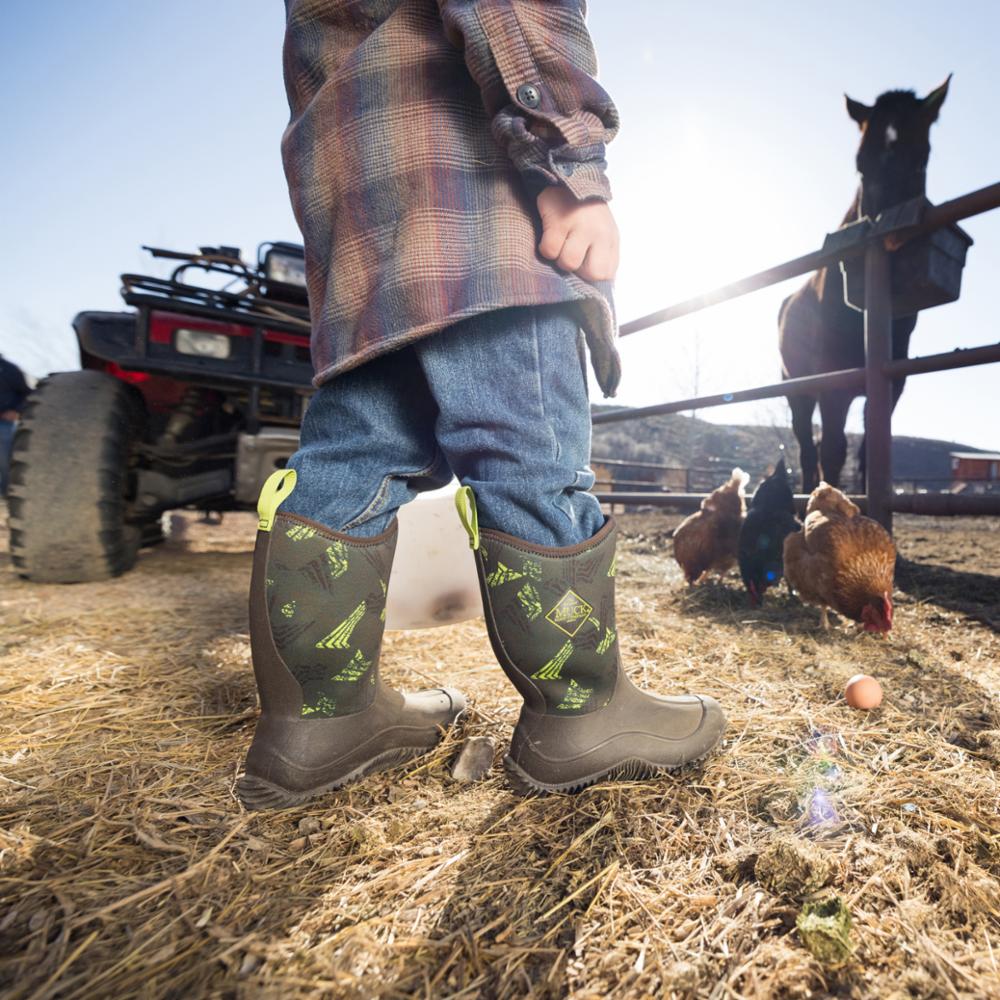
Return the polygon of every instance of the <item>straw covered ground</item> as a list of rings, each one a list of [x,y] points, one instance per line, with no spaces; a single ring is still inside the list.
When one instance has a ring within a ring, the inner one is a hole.
[[[502,753],[518,704],[492,660],[481,622],[387,637],[385,675],[400,687],[456,682],[472,697],[465,724],[428,759],[285,813],[244,813],[231,792],[256,716],[245,612],[252,520],[230,515],[221,528],[192,523],[183,536],[142,555],[137,570],[115,581],[68,587],[29,585],[0,564],[0,776],[0,989],[5,997],[520,997],[996,997],[1000,992],[1000,521],[901,519],[896,628],[888,641],[840,627],[823,635],[816,614],[781,593],[751,613],[734,578],[687,592],[671,558],[666,515],[627,517],[619,574],[621,643],[634,679],[662,691],[693,688],[725,703],[731,724],[723,748],[695,770],[648,783],[598,786],[574,798],[517,799],[496,769],[483,784],[457,785],[447,770],[462,737],[488,734]],[[860,670],[879,676],[887,694],[882,708],[865,715],[845,707],[844,680]]]

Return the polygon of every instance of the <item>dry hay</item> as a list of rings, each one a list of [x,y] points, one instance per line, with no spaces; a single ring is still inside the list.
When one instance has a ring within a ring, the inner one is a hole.
[[[689,592],[670,557],[666,517],[627,518],[619,578],[622,646],[636,681],[661,690],[698,689],[720,698],[730,713],[725,747],[696,770],[650,783],[600,786],[574,798],[520,800],[498,774],[480,785],[455,785],[446,774],[461,735],[486,734],[504,745],[518,704],[492,660],[481,622],[387,637],[386,674],[401,686],[459,682],[472,697],[473,711],[463,727],[426,760],[294,810],[270,815],[242,813],[231,792],[255,714],[244,609],[252,522],[231,516],[220,529],[193,524],[181,538],[143,556],[136,571],[117,581],[69,587],[28,585],[2,565],[3,730],[0,739],[0,982],[9,997],[345,997],[862,996],[906,998],[997,996],[1000,979],[1000,823],[996,767],[1000,761],[1000,642],[995,626],[1000,598],[1000,526],[994,521],[900,523],[903,552],[921,556],[916,568],[904,565],[896,628],[889,642],[847,630],[819,633],[816,613],[779,594],[750,612],[733,578]],[[824,966],[807,951],[795,926],[804,903],[838,895],[853,921],[848,961]],[[879,675],[887,692],[883,708],[867,715],[848,710],[840,694],[845,678],[861,669]],[[971,566],[947,563],[961,546],[979,555]]]

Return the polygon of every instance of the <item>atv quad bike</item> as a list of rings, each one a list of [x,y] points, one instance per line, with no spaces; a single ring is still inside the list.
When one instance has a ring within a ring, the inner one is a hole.
[[[68,583],[109,578],[132,568],[140,547],[162,539],[160,524],[164,512],[181,507],[210,512],[252,509],[264,480],[296,450],[304,408],[312,392],[308,312],[302,247],[287,243],[262,244],[256,266],[243,262],[236,247],[204,247],[194,254],[145,247],[155,257],[180,261],[169,278],[122,274],[122,296],[131,311],[79,313],[72,323],[79,343],[82,370],[52,374],[42,380],[27,401],[13,445],[8,498],[11,554],[18,573],[35,581]]]

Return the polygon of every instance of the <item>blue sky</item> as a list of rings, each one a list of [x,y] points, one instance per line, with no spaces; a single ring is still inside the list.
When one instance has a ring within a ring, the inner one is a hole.
[[[843,108],[843,91],[869,104],[885,89],[911,87],[924,94],[953,71],[952,89],[933,134],[927,193],[938,202],[1000,179],[996,38],[1000,37],[1000,3],[962,0],[947,7],[922,0],[843,1],[836,5],[718,0],[712,3],[590,0],[590,24],[601,61],[602,80],[622,111],[623,130],[609,151],[616,212],[624,241],[617,302],[623,321],[816,247],[842,217],[855,187],[853,160],[858,132]],[[0,278],[0,350],[36,375],[77,364],[69,320],[79,309],[119,309],[118,273],[149,267],[140,243],[186,248],[212,242],[240,245],[248,255],[261,240],[297,238],[277,148],[287,115],[279,63],[284,9],[279,0],[5,0],[0,6],[0,118],[4,139],[0,170],[0,215],[4,245]],[[779,303],[797,281],[624,340],[621,403],[645,404],[693,392],[712,392],[774,381],[779,369],[775,321]],[[1000,448],[995,399],[1000,372],[996,366],[911,379],[896,414],[895,430]],[[1000,211],[965,224],[976,241],[968,259],[962,301],[921,314],[912,351],[923,354],[994,341],[998,337],[992,295],[1000,269]],[[786,407],[777,401],[704,412],[710,419],[785,423]],[[860,426],[860,402],[850,420]]]

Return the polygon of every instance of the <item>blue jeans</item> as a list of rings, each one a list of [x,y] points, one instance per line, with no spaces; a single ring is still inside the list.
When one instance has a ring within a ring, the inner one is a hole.
[[[16,429],[16,422],[0,419],[0,497],[5,496],[8,488],[9,466],[10,457],[14,434]]]
[[[400,506],[414,498],[418,492],[443,486],[454,476],[475,491],[481,527],[495,528],[542,546],[566,546],[586,540],[599,530],[605,521],[597,500],[587,492],[595,480],[589,465],[591,429],[584,342],[571,306],[515,307],[478,315],[341,375],[318,390],[309,405],[303,422],[300,447],[288,464],[298,472],[297,486],[282,508],[354,536],[373,536],[387,529]]]

